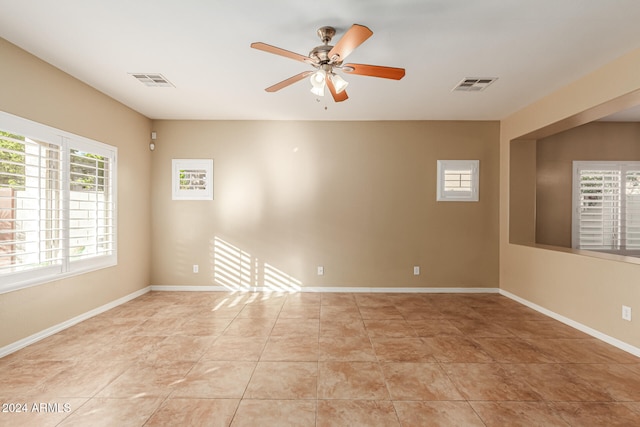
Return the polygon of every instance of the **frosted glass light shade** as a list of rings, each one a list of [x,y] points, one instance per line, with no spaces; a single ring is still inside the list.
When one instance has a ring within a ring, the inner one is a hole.
[[[318,96],[324,96],[324,91],[326,84],[326,72],[323,70],[319,70],[310,75],[310,80],[312,87],[311,92]]]
[[[337,93],[340,93],[345,90],[349,83],[346,81],[340,76],[336,74],[331,74],[329,77],[331,80]]]

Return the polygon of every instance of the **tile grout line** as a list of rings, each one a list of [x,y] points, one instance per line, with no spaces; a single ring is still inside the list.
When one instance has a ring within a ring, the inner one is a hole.
[[[238,404],[230,421],[229,425],[232,425],[238,414],[238,411],[244,399],[246,393],[256,371],[266,347],[271,337],[273,330],[282,311],[283,302],[273,323],[265,341],[263,345],[254,367],[244,388],[242,395],[239,399]],[[239,318],[240,313],[248,306],[246,302],[245,305],[238,313],[230,323],[227,327],[230,326],[233,321]],[[249,317],[250,319],[254,318]],[[286,296],[285,299],[286,302]]]

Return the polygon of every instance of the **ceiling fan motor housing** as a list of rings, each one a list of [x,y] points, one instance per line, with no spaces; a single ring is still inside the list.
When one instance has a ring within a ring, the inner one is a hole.
[[[330,59],[328,55],[331,50],[334,47],[330,45],[321,45],[316,47],[309,53],[309,57],[317,61],[320,65],[328,63]]]

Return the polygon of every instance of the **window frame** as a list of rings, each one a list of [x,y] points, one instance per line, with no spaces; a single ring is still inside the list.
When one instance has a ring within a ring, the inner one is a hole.
[[[437,195],[436,200],[440,202],[479,202],[479,160],[437,160]],[[448,171],[461,169],[471,171],[471,191],[447,191],[445,183],[445,176]]]
[[[62,263],[50,266],[29,268],[25,270],[7,273],[0,273],[0,294],[46,283],[117,265],[118,241],[118,216],[117,147],[100,142],[30,120],[4,112],[0,110],[0,130],[23,136],[30,139],[44,143],[58,146],[60,153],[60,201],[61,207],[58,211],[62,218],[61,237]],[[69,245],[70,205],[69,205],[71,189],[70,154],[71,150],[79,150],[108,158],[110,166],[110,197],[112,230],[112,240],[110,254],[93,256],[88,258],[71,261],[68,249]]]
[[[572,193],[571,242],[572,249],[583,250],[628,256],[640,257],[640,250],[636,249],[628,249],[626,245],[627,237],[626,239],[627,215],[629,210],[627,206],[626,187],[626,175],[628,171],[640,171],[640,161],[572,161]],[[620,176],[619,184],[617,188],[619,196],[619,205],[616,220],[618,224],[619,233],[613,241],[612,246],[616,245],[620,248],[606,248],[580,247],[581,211],[581,170],[591,170],[610,171],[619,172]]]

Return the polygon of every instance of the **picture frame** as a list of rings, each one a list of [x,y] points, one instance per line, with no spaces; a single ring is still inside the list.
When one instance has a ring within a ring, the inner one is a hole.
[[[213,200],[213,189],[214,185],[213,174],[213,159],[172,159],[172,200]]]

